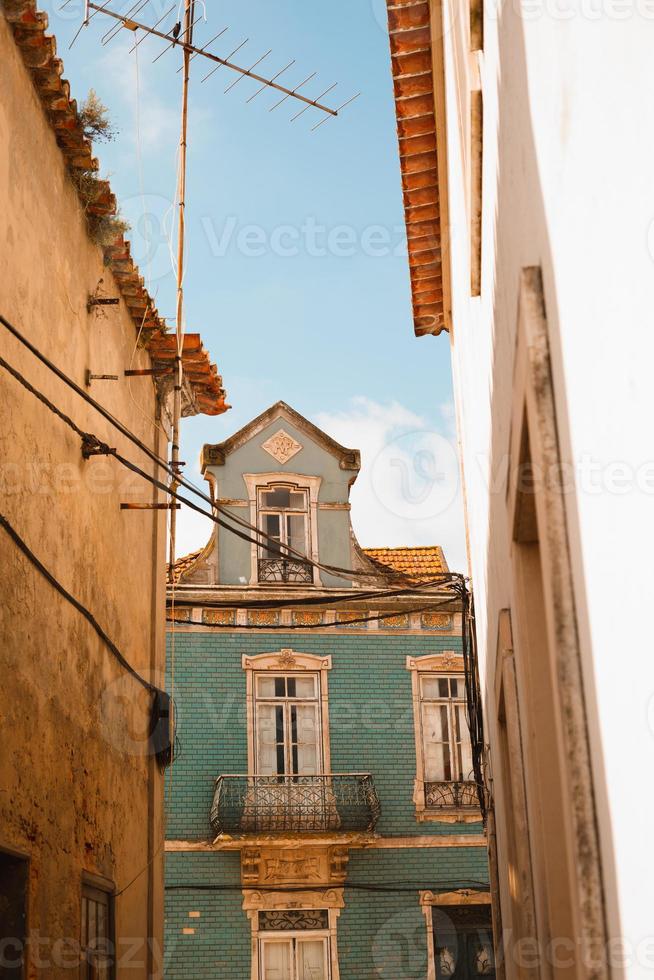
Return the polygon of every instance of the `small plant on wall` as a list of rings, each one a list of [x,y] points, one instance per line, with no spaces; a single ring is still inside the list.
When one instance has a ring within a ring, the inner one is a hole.
[[[130,225],[117,210],[112,213],[108,210],[109,198],[108,184],[100,178],[97,169],[89,168],[76,168],[70,173],[86,216],[91,237],[98,245],[105,246],[113,244],[118,238],[129,231]],[[109,118],[108,110],[92,88],[86,99],[78,109],[78,119],[85,137],[92,142],[114,140],[116,133]]]

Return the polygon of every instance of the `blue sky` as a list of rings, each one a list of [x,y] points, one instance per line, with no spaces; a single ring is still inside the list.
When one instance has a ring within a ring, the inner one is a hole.
[[[353,522],[363,545],[442,543],[452,567],[463,567],[460,496],[453,443],[448,337],[416,339],[413,334],[384,0],[277,0],[206,0],[207,22],[196,25],[195,43],[203,43],[227,25],[229,29],[212,48],[224,57],[246,38],[250,39],[234,59],[247,67],[272,48],[257,70],[271,75],[296,58],[281,80],[295,86],[314,70],[318,74],[303,90],[314,98],[336,80],[339,86],[325,100],[336,106],[360,90],[361,96],[336,119],[311,132],[319,116],[312,110],[290,123],[300,107],[288,101],[271,113],[276,96],[266,91],[246,105],[257,86],[246,78],[225,95],[223,91],[237,76],[223,68],[201,83],[211,64],[197,59],[192,63],[189,128],[187,261],[185,277],[186,330],[200,332],[222,374],[232,411],[216,419],[201,417],[183,422],[183,454],[195,479],[201,443],[220,441],[281,397],[341,441],[362,449],[364,469],[353,494]],[[166,230],[173,226],[180,96],[179,53],[173,50],[151,64],[163,45],[149,38],[131,55],[134,35],[125,31],[105,47],[99,40],[113,22],[99,13],[69,51],[68,45],[81,20],[81,0],[71,0],[62,12],[49,0],[44,2],[74,96],[81,100],[92,86],[108,108],[118,137],[95,148],[132,230],[133,251],[161,313],[174,318],[174,279]],[[180,552],[202,545],[209,530],[200,518],[183,514],[180,519]],[[151,24],[172,4],[151,0],[139,16]],[[131,5],[112,0],[115,10]]]

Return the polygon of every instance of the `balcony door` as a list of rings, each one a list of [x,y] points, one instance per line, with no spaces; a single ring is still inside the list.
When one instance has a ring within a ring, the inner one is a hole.
[[[255,774],[266,776],[293,777],[313,776],[322,772],[322,742],[320,713],[319,676],[315,674],[299,674],[271,675],[266,673],[255,676]]]

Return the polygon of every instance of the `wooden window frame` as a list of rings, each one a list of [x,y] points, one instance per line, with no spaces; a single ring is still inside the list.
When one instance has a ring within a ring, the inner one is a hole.
[[[322,749],[322,766],[325,774],[331,774],[331,762],[329,728],[329,707],[328,676],[332,666],[331,656],[323,657],[307,654],[299,653],[290,649],[283,649],[274,653],[263,654],[251,657],[243,655],[242,667],[246,674],[246,714],[248,749],[248,775],[255,775],[257,758],[255,717],[256,707],[256,677],[264,673],[273,674],[277,676],[300,676],[304,673],[309,672],[317,675],[318,691],[319,719]]]
[[[433,907],[445,907],[479,905],[493,905],[490,891],[479,892],[465,889],[455,891],[437,894],[430,891],[419,891],[419,898],[421,909],[425,918],[427,946],[427,980],[437,980],[433,920]]]
[[[284,773],[277,772],[276,775],[294,776],[300,774],[293,771],[293,744],[291,727],[292,707],[298,705],[315,705],[317,723],[316,728],[318,736],[316,746],[316,774],[323,773],[323,749],[320,686],[320,671],[287,672],[281,671],[255,671],[253,675],[253,691],[254,695],[253,710],[255,761],[255,772],[261,775],[260,762],[257,758],[258,750],[258,733],[260,705],[271,705],[276,708],[281,707],[283,712],[284,743]],[[261,695],[258,690],[258,680],[264,677],[271,677],[283,679],[286,687],[288,680],[304,677],[315,678],[314,696],[310,698],[293,696],[286,693],[282,695]]]
[[[81,980],[85,980],[86,973],[85,951],[88,946],[88,935],[86,945],[83,941],[83,937],[87,928],[83,922],[85,906],[85,901],[91,901],[104,906],[106,910],[106,929],[110,960],[107,972],[108,980],[115,980],[116,974],[116,942],[114,886],[104,879],[85,873],[82,878],[80,897],[80,964],[79,975]]]
[[[467,809],[451,807],[438,809],[427,807],[425,800],[425,769],[422,715],[422,703],[421,683],[423,675],[464,676],[464,665],[463,656],[455,651],[444,651],[420,657],[407,656],[406,661],[406,669],[411,672],[415,747],[416,759],[416,772],[413,797],[416,819],[420,822],[432,821],[450,823],[456,822],[477,823],[482,819],[477,809],[473,814]]]
[[[308,502],[307,560],[315,563],[319,561],[318,534],[318,500],[322,477],[281,471],[242,474],[246,486],[250,511],[250,524],[258,528],[258,505],[259,491],[278,485],[294,486],[299,490],[307,491]],[[258,567],[259,545],[253,541],[250,546],[250,585],[259,585]],[[320,570],[313,564],[312,569],[312,581],[298,584],[307,588],[321,586]]]
[[[261,965],[261,939],[277,936],[287,939],[299,936],[310,937],[315,935],[328,940],[328,948],[329,980],[340,980],[337,940],[337,923],[340,912],[344,907],[343,887],[297,891],[290,893],[282,891],[261,891],[253,889],[244,890],[243,908],[251,922],[251,980],[264,980]],[[259,931],[259,911],[286,909],[326,909],[328,913],[328,930],[319,930],[293,931],[276,933]]]

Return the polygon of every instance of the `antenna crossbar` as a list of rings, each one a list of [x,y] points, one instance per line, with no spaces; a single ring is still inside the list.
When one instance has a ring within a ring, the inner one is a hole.
[[[338,111],[299,93],[296,89],[290,89],[280,84],[273,79],[267,78],[256,73],[251,69],[244,68],[218,56],[206,50],[181,39],[176,39],[171,35],[136,21],[131,17],[126,17],[89,0],[88,8],[106,15],[123,23],[128,22],[131,30],[140,29],[171,44],[189,52],[193,55],[198,55],[236,72],[242,76],[251,78],[267,87],[277,90],[287,96],[334,117],[338,115]]]

